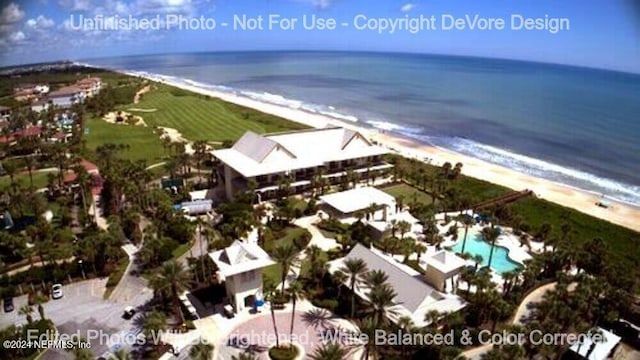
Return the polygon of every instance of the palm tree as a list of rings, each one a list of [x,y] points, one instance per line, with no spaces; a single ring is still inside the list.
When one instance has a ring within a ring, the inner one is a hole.
[[[149,339],[158,337],[159,332],[167,330],[167,321],[166,316],[162,313],[157,311],[153,311],[147,314],[143,320],[142,327],[142,331],[145,336]]]
[[[190,359],[199,360],[208,360],[212,358],[213,354],[214,346],[202,340],[193,346],[192,346],[189,352]]]
[[[338,300],[341,296],[341,293],[342,285],[348,280],[348,276],[343,272],[339,270],[338,270],[333,273],[333,280],[338,286],[338,291],[337,296]]]
[[[497,228],[491,227],[487,227],[483,229],[481,233],[484,240],[491,244],[491,247],[488,262],[487,267],[491,267],[491,264],[495,246],[495,243],[500,234],[499,230]]]
[[[295,266],[298,262],[298,254],[296,249],[291,245],[278,246],[280,247],[275,248],[272,255],[273,259],[281,265],[281,277],[282,291],[284,294],[285,281],[288,274],[292,266]]]
[[[293,338],[294,322],[295,322],[296,304],[298,299],[301,298],[303,290],[301,285],[299,281],[295,281],[290,284],[288,289],[288,293],[291,299],[292,303],[292,309],[290,327],[290,334],[289,338],[291,342]]]
[[[408,222],[404,220],[398,221],[397,228],[401,235],[401,240],[404,240],[404,236],[407,232],[411,231],[411,224]]]
[[[419,264],[420,260],[420,259],[422,255],[426,250],[427,252],[427,247],[421,243],[420,242],[416,242],[418,243],[415,243],[414,250],[417,255],[417,260]]]
[[[335,343],[327,343],[315,349],[313,353],[309,356],[313,360],[341,360],[347,358],[347,351],[339,345]]]
[[[30,305],[26,304],[19,309],[19,314],[25,316],[27,321],[27,323],[31,324],[33,321],[32,315],[31,314],[33,313],[33,309]]]
[[[276,342],[276,347],[279,348],[279,337],[277,325],[275,317],[275,308],[274,304],[277,294],[276,286],[270,281],[266,281],[263,285],[263,290],[265,298],[270,304],[269,308],[271,313],[272,323],[274,331]]]
[[[384,285],[388,281],[388,277],[386,273],[381,270],[373,270],[364,274],[364,283],[369,289],[373,289]]]
[[[184,291],[185,291],[190,281],[191,277],[179,262],[173,260],[163,264],[159,273],[155,275],[155,281],[152,282],[154,289],[162,293],[169,293],[173,301],[174,311],[179,317],[182,323],[184,322],[184,317],[180,307],[179,295]]]
[[[257,360],[257,357],[253,354],[249,352],[244,352],[237,355],[233,355],[231,358],[233,360]]]
[[[346,259],[343,266],[339,270],[348,277],[351,291],[351,318],[355,318],[355,291],[358,283],[364,275],[368,270],[365,262],[361,259]]]
[[[464,234],[462,247],[460,253],[464,253],[469,228],[473,223],[473,219],[470,215],[462,214],[458,217],[457,221],[461,222],[464,226],[464,230],[465,230]]]
[[[397,295],[391,286],[387,284],[382,284],[384,285],[371,289],[367,295],[369,302],[369,311],[373,317],[374,323],[378,326],[385,325],[389,315],[395,315],[397,312],[391,308],[396,305],[394,300]]]
[[[131,360],[131,355],[124,349],[119,349],[108,359],[111,360]]]

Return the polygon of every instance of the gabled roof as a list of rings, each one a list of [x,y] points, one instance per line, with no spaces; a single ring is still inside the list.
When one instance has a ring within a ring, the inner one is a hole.
[[[288,150],[276,142],[266,137],[262,136],[250,131],[248,131],[234,144],[232,148],[259,163],[264,162],[268,155],[276,149],[280,149],[283,150],[291,156],[292,159],[296,157]]]
[[[388,277],[388,282],[394,289],[397,294],[395,301],[412,312],[418,309],[426,297],[429,297],[433,292],[437,292],[436,290],[421,280],[402,270],[395,264],[371,250],[358,243],[349,253],[345,259],[362,259],[367,265],[369,271],[376,270],[384,271]]]
[[[361,134],[356,131],[338,127],[333,128],[313,129],[300,131],[267,135],[261,135],[251,132],[245,133],[232,148],[213,151],[214,156],[244,176],[249,177],[320,166],[331,162],[380,155],[388,153],[387,149],[372,144]]]
[[[226,248],[209,254],[211,258],[218,267],[221,274],[226,277],[249,271],[263,268],[275,264],[275,263],[265,251],[256,244],[251,244],[236,240],[233,244]]]
[[[383,271],[388,277],[388,283],[397,294],[393,301],[397,304],[391,308],[397,313],[388,317],[395,322],[407,315],[416,326],[424,326],[428,325],[426,314],[434,310],[443,313],[456,312],[467,305],[458,295],[441,293],[423,281],[421,274],[408,266],[400,263],[376,249],[369,249],[358,243],[346,257],[332,261],[330,265],[330,271],[334,272],[341,268],[347,259],[362,259],[367,265],[369,271],[376,270]],[[366,300],[367,289],[356,289],[356,294]]]

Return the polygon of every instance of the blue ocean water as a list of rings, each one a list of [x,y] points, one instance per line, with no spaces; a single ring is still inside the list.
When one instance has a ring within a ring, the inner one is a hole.
[[[193,84],[232,92],[259,100],[326,114],[341,119],[396,132],[430,144],[453,150],[527,173],[598,193],[628,203],[640,205],[640,75],[555,65],[504,60],[409,54],[351,53],[339,52],[234,52],[135,56],[87,60],[88,63],[118,69],[163,75]]]

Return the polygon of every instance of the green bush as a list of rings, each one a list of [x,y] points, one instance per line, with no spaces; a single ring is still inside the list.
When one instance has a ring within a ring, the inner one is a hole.
[[[295,359],[298,355],[298,350],[295,346],[287,347],[282,346],[280,347],[274,347],[269,350],[269,357],[274,360],[288,360]]]

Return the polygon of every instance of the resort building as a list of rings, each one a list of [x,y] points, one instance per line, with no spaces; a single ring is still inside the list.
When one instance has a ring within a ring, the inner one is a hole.
[[[599,327],[591,331],[591,337],[586,337],[584,341],[575,343],[570,347],[571,355],[569,358],[574,359],[599,360],[604,360],[614,358],[613,355],[617,346],[621,342],[621,338],[613,333],[602,328]]]
[[[222,163],[219,173],[224,183],[226,196],[231,199],[239,191],[247,190],[249,184],[253,184],[260,199],[275,197],[282,182],[288,183],[289,191],[298,193],[310,190],[319,183],[330,184],[339,184],[350,177],[359,176],[360,179],[373,178],[393,166],[382,161],[382,155],[389,153],[387,149],[374,144],[359,132],[339,127],[316,129],[266,135],[260,135],[250,131],[246,132],[231,148],[213,151],[212,155]]]
[[[86,97],[91,97],[99,93],[102,87],[102,82],[100,78],[96,77],[87,77],[76,82],[75,85],[84,91]]]
[[[433,285],[438,291],[446,291],[447,287],[447,281],[450,281],[450,285],[449,289],[453,291],[455,279],[461,272],[466,265],[466,261],[452,252],[446,250],[442,250],[426,258],[426,266],[425,277],[429,283]]]
[[[358,243],[346,257],[329,262],[330,272],[334,273],[344,266],[344,262],[349,259],[362,259],[367,265],[369,271],[378,270],[383,271],[388,277],[388,283],[397,294],[394,300],[396,305],[391,308],[388,316],[390,321],[397,323],[401,317],[407,317],[411,319],[415,326],[421,327],[429,325],[427,314],[434,310],[440,313],[447,313],[459,311],[466,306],[464,300],[457,295],[440,292],[431,284],[427,283],[424,276],[412,268],[399,262],[376,249],[369,249]],[[360,284],[355,290],[357,296],[367,302],[369,289],[364,284]],[[349,286],[347,280],[344,286]]]
[[[320,197],[322,210],[343,222],[350,223],[356,221],[358,217],[366,213],[365,220],[372,221],[378,220],[386,222],[390,213],[395,212],[396,202],[394,197],[374,187],[362,187],[321,196]]]
[[[217,266],[221,277],[225,282],[226,294],[237,313],[248,307],[252,307],[256,301],[262,301],[262,269],[275,264],[275,263],[265,251],[256,244],[252,244],[246,243],[236,240],[232,245],[224,249],[209,254],[210,257]]]
[[[67,86],[59,89],[50,93],[49,98],[52,104],[52,105],[62,107],[69,107],[75,103],[79,103],[83,101],[86,95],[84,91],[80,87],[74,86]]]

